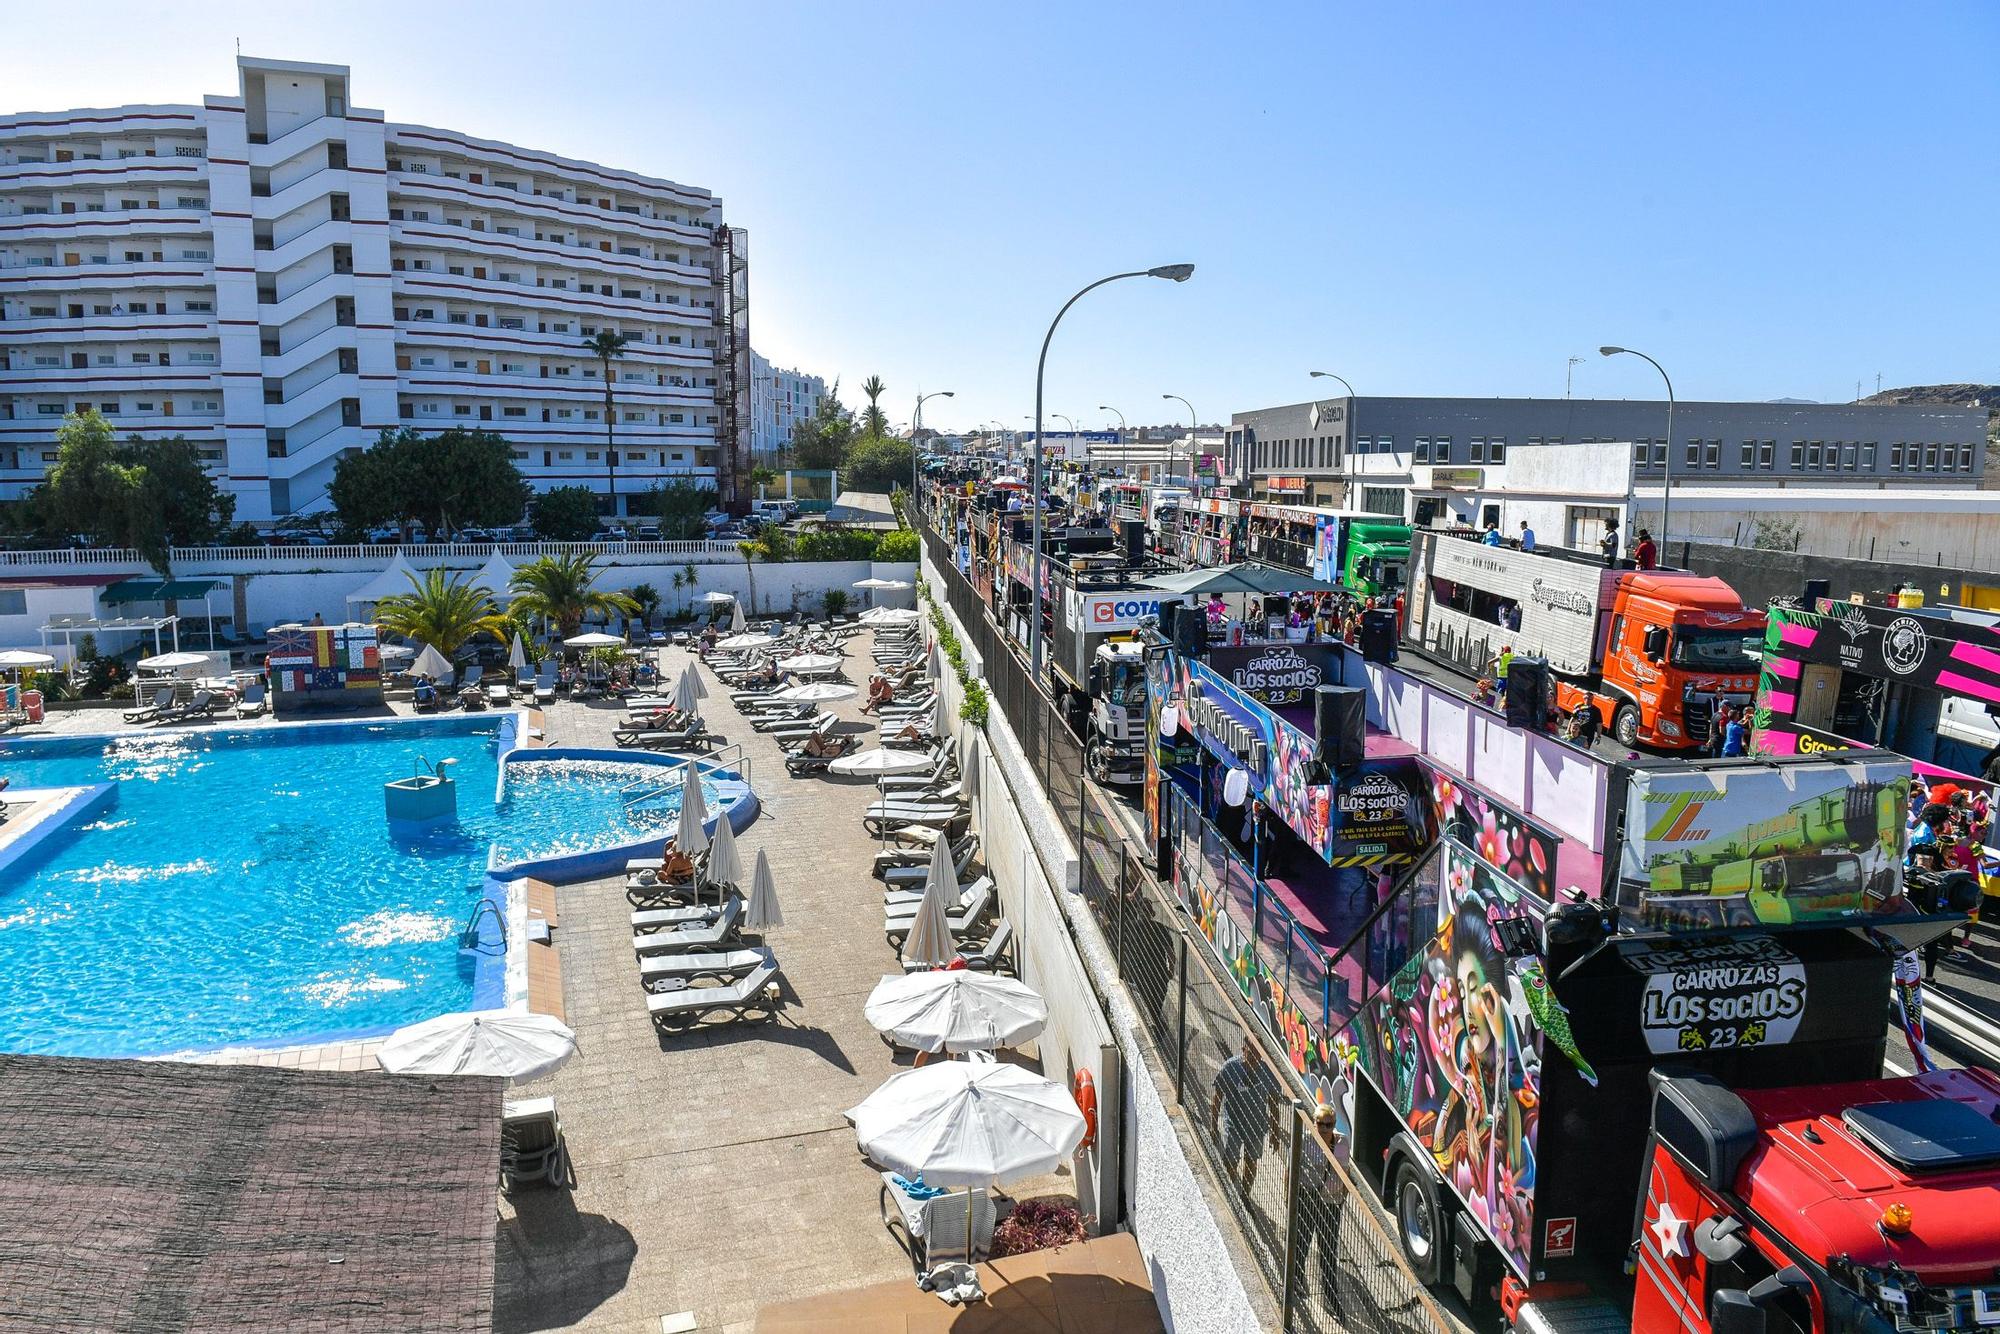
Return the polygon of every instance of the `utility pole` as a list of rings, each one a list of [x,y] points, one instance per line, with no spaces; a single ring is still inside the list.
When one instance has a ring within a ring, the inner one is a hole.
[[[1568,360],[1566,375],[1565,397],[1566,401],[1571,400],[1574,367],[1586,359],[1579,356],[1570,356]]]

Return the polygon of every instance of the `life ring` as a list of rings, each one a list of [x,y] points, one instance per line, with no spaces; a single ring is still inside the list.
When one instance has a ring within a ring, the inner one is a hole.
[[[1096,1147],[1098,1124],[1097,1100],[1093,1075],[1086,1069],[1078,1069],[1073,1077],[1072,1094],[1085,1122],[1085,1132],[1079,1148],[1086,1149]]]

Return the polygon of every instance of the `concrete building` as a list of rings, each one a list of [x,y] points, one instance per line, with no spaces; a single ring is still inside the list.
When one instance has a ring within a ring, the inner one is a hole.
[[[17,496],[40,479],[54,456],[52,432],[65,413],[90,406],[107,415],[121,436],[190,438],[252,522],[323,510],[335,460],[392,427],[489,429],[505,435],[536,488],[582,484],[626,494],[681,476],[715,480],[727,497],[748,468],[750,381],[745,234],[724,225],[720,200],[706,190],[445,129],[387,122],[383,112],[355,107],[347,66],[239,58],[239,91],[187,104],[0,115],[0,496]],[[632,339],[615,370],[617,459],[606,458],[602,368],[582,344],[603,329]]]
[[[789,446],[794,424],[815,415],[826,394],[826,380],[800,371],[776,367],[768,359],[753,351],[751,359],[751,453],[759,459],[767,459]]]
[[[1620,495],[1656,495],[1672,461],[1674,536],[1683,534],[1682,517],[1698,511],[1682,499],[1697,491],[1736,488],[1759,494],[1803,487],[1831,489],[1849,507],[1882,490],[1975,491],[1985,478],[1988,413],[1983,409],[1905,406],[1687,402],[1676,404],[1670,451],[1664,401],[1340,397],[1234,414],[1225,449],[1224,477],[1247,496],[1368,510],[1418,521],[1505,478],[1516,451],[1547,449],[1557,479],[1581,483],[1586,472]],[[1586,454],[1571,446],[1600,446]]]

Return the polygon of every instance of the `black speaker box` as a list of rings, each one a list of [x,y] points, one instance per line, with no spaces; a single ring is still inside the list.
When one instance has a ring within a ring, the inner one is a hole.
[[[1831,598],[1831,580],[1822,578],[1805,580],[1803,592],[1803,606],[1807,612],[1817,612],[1819,599]]]
[[[1320,686],[1315,692],[1315,717],[1318,760],[1337,770],[1344,770],[1359,764],[1365,757],[1365,690],[1354,686]]]
[[[1207,624],[1205,615],[1201,609],[1189,603],[1172,603],[1172,621],[1170,636],[1179,652],[1190,657],[1199,658],[1204,654],[1207,646]],[[1163,621],[1167,614],[1167,606],[1163,604]]]
[[[1504,703],[1505,716],[1509,725],[1535,731],[1546,731],[1548,698],[1550,686],[1546,659],[1516,655],[1509,664]]]
[[[1366,661],[1381,663],[1395,662],[1397,655],[1396,644],[1397,636],[1395,612],[1390,608],[1373,608],[1362,612],[1359,638],[1362,655]]]

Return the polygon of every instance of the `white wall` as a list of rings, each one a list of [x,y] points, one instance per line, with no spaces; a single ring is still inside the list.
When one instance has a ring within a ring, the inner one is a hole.
[[[88,585],[25,589],[25,614],[0,616],[0,649],[14,648],[50,652],[62,663],[67,663],[72,655],[63,648],[60,637],[51,645],[43,645],[41,630],[51,616],[66,615],[91,616],[97,589]],[[115,646],[101,638],[100,648],[108,651]]]

